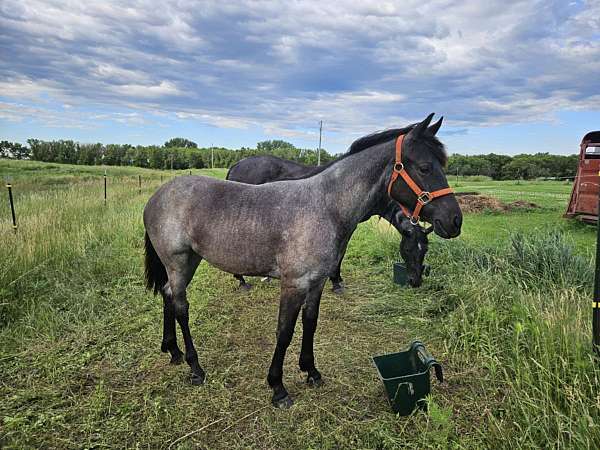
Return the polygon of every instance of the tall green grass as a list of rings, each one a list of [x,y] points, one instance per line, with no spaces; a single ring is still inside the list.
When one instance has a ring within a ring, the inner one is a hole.
[[[500,247],[476,248],[460,242],[440,243],[434,247],[432,256],[440,266],[439,296],[435,306],[442,318],[439,334],[453,358],[469,365],[477,365],[484,369],[481,389],[488,404],[482,411],[490,425],[481,431],[480,438],[492,446],[520,448],[600,448],[600,397],[598,393],[600,378],[598,363],[591,353],[591,285],[593,277],[593,263],[574,253],[572,243],[563,233],[552,231],[530,234],[514,234],[509,242]]]
[[[104,203],[103,180],[104,168],[17,161],[0,160],[0,173],[12,178],[18,229],[13,234],[8,204],[3,197],[0,216],[0,266],[0,327],[35,311],[39,314],[76,304],[82,281],[89,286],[104,286],[128,270],[120,265],[124,260],[110,257],[121,246],[123,255],[131,254],[131,247],[138,253],[143,235],[141,216],[145,201],[160,184],[161,178],[166,182],[174,174],[137,168],[108,168],[108,201]],[[225,169],[192,171],[196,174],[224,177]],[[136,172],[143,175],[140,193]],[[136,268],[141,262],[128,260]],[[181,175],[187,175],[189,171],[177,171]]]
[[[600,407],[598,362],[592,357],[590,304],[593,267],[592,252],[579,249],[593,242],[592,232],[578,225],[547,225],[558,217],[559,211],[535,213],[538,226],[525,214],[466,215],[464,237],[447,242],[433,236],[427,260],[433,272],[420,289],[400,288],[392,284],[391,264],[398,256],[399,234],[377,220],[359,226],[349,245],[342,269],[349,291],[343,298],[324,293],[316,354],[327,380],[324,391],[306,391],[301,378],[294,378],[297,357],[291,349],[286,376],[299,401],[289,414],[262,408],[268,405],[268,391],[263,382],[273,344],[278,292],[276,281],[240,296],[231,277],[202,264],[190,291],[194,335],[210,374],[209,384],[197,391],[186,384],[187,372],[183,367],[170,367],[160,352],[160,302],[150,300],[143,287],[141,211],[147,198],[160,182],[160,173],[149,173],[140,195],[135,174],[126,171],[109,186],[109,202],[104,206],[98,168],[90,168],[92,179],[84,180],[75,172],[62,187],[50,186],[45,173],[35,166],[14,185],[32,187],[18,194],[19,231],[13,235],[7,207],[0,212],[0,373],[0,445],[7,448],[42,447],[158,447],[224,417],[219,426],[182,441],[182,447],[236,448],[261,447],[284,448],[474,448],[600,448]],[[430,412],[399,419],[389,412],[368,355],[399,350],[413,338],[421,338],[445,367],[448,384],[433,387]],[[513,230],[516,218],[527,220],[520,233],[498,232],[499,226]],[[62,173],[71,169],[61,166],[50,170]],[[223,178],[225,170],[209,173]],[[485,239],[471,239],[485,232]]]

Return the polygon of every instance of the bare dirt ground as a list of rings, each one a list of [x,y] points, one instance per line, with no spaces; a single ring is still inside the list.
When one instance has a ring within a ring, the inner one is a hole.
[[[536,203],[523,200],[519,200],[507,203],[503,202],[499,199],[473,192],[474,193],[457,193],[456,196],[462,211],[466,213],[497,212],[509,212],[515,210],[532,210],[540,208]]]

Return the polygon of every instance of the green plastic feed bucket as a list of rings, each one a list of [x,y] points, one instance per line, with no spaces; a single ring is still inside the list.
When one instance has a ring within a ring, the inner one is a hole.
[[[441,365],[427,352],[423,344],[419,341],[414,341],[407,351],[373,357],[373,361],[383,384],[391,407],[394,412],[404,416],[411,414],[417,405],[423,403],[423,399],[430,393],[430,376],[429,371],[433,367],[439,381],[443,383],[443,374]]]
[[[393,267],[393,275],[394,283],[395,283],[399,285],[403,285],[403,286],[407,284],[407,270],[404,264],[403,264],[399,262],[394,262]]]

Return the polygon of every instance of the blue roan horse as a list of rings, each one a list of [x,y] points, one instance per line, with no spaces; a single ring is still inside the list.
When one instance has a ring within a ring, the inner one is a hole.
[[[170,352],[172,362],[180,362],[183,355],[176,342],[175,321],[180,325],[185,345],[185,359],[192,370],[192,384],[202,384],[206,374],[200,366],[189,328],[186,289],[200,261],[205,258],[211,265],[232,274],[281,278],[281,291],[276,345],[267,379],[273,391],[272,402],[277,407],[290,407],[292,402],[283,383],[283,362],[299,314],[302,309],[303,334],[299,365],[301,370],[307,372],[307,383],[317,385],[323,381],[315,365],[313,343],[322,291],[327,278],[335,273],[349,240],[361,219],[377,205],[388,203],[388,195],[405,207],[415,208],[418,197],[403,179],[391,180],[400,165],[423,190],[431,192],[449,187],[443,169],[447,157],[443,146],[428,129],[433,113],[404,136],[402,147],[402,164],[395,164],[395,140],[403,130],[390,130],[358,139],[342,159],[314,176],[304,179],[252,185],[199,176],[179,177],[160,187],[149,200],[144,211],[147,287],[162,294],[164,301],[164,332],[161,350]],[[462,214],[454,195],[450,194],[427,202],[420,212],[421,217],[433,225],[435,233],[444,239],[460,235]]]
[[[419,224],[413,225],[395,201],[390,199],[386,204],[376,205],[375,209],[369,212],[362,218],[361,222],[367,221],[374,215],[378,215],[386,220],[398,230],[402,237],[400,252],[406,264],[408,283],[413,287],[419,287],[422,283],[423,275],[427,272],[424,260],[428,247],[428,240],[427,235],[432,229],[424,230]],[[309,166],[270,155],[256,155],[241,160],[230,168],[225,179],[250,184],[263,184],[269,182],[306,178],[316,175],[338,161],[337,159],[323,166]],[[341,272],[342,255],[336,272],[330,277],[333,292],[340,295],[345,291]],[[250,289],[251,285],[247,283],[242,275],[233,275],[239,280],[241,289]],[[429,128],[433,133],[441,123],[441,119]],[[411,127],[406,127],[406,132],[410,131]]]

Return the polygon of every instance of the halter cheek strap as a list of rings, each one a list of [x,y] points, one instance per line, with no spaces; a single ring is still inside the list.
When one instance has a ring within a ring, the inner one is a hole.
[[[436,198],[444,196],[454,192],[450,187],[430,192],[422,190],[410,176],[403,166],[402,159],[402,147],[405,134],[400,136],[396,139],[395,152],[395,162],[387,191],[391,199],[391,190],[393,185],[400,176],[408,186],[417,196],[417,201],[414,209],[412,213],[403,205],[398,202],[401,209],[406,216],[410,218],[411,224],[416,225],[419,220],[421,209]]]

